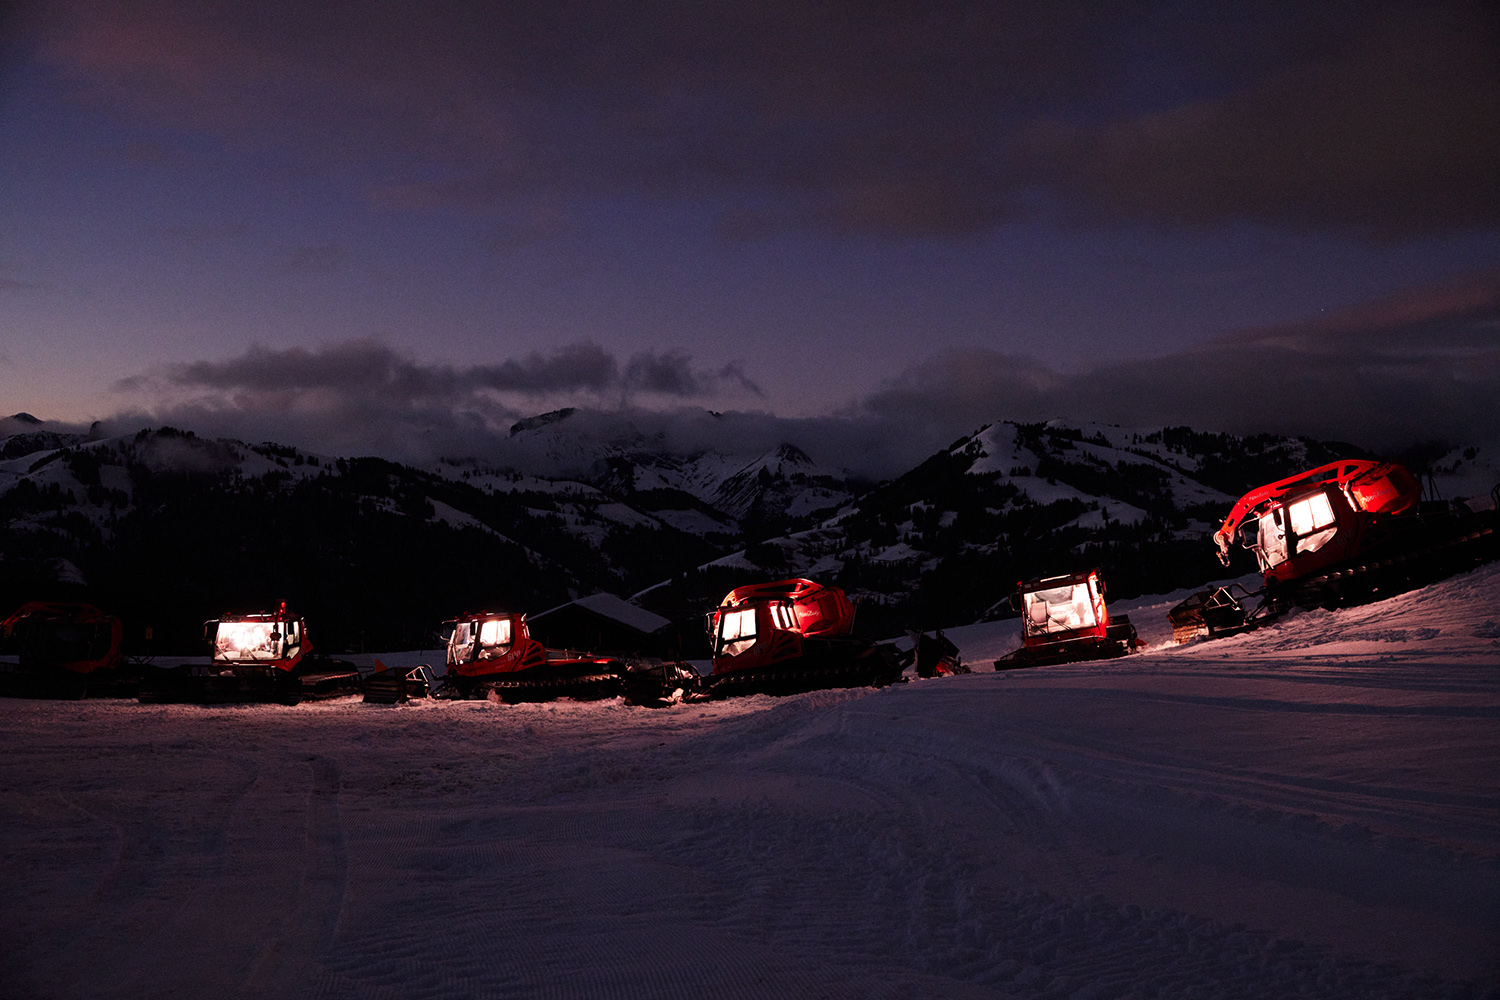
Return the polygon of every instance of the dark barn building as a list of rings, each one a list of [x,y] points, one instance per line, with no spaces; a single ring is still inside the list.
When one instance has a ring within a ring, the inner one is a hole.
[[[675,645],[676,631],[668,619],[638,607],[613,594],[597,593],[527,617],[527,623],[532,636],[549,648],[618,653],[637,653],[654,656],[664,656],[676,651],[668,648]]]

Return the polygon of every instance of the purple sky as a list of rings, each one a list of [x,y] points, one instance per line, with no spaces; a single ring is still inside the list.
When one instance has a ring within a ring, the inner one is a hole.
[[[1500,439],[1500,23],[1488,3],[940,3],[328,3],[61,0],[0,6],[0,410],[71,422],[126,415],[318,445],[379,449],[395,437],[482,440],[520,416],[559,406],[711,409],[882,422],[947,440],[991,419],[1047,417],[1319,433],[1381,446],[1434,437]]]

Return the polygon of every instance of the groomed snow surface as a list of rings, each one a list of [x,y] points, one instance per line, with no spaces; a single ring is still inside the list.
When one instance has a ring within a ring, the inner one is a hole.
[[[482,702],[373,707],[352,699],[286,708],[4,701],[0,722],[0,995],[7,997],[1350,997],[1500,996],[1500,566],[1375,605],[1299,615],[1252,636],[1169,648],[1162,598],[1125,608],[1156,647],[1121,661],[918,681],[893,688],[642,709],[612,703],[511,706]],[[1013,646],[1013,624],[954,630],[972,660]]]

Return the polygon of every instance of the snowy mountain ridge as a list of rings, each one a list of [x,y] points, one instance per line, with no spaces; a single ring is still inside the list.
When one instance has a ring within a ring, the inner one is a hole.
[[[636,596],[649,605],[664,607],[707,602],[742,582],[765,577],[808,576],[839,585],[862,602],[861,616],[881,629],[945,627],[1008,613],[1006,599],[1018,580],[1092,566],[1102,567],[1116,593],[1159,593],[1199,584],[1222,573],[1207,539],[1239,495],[1257,485],[1358,452],[1348,446],[1270,435],[1243,437],[1173,428],[1146,430],[1053,421],[1042,425],[1000,421],[960,440],[904,475],[878,486],[809,527],[761,540],[707,562],[688,577],[662,582]],[[1442,496],[1473,495],[1475,482],[1500,482],[1494,459],[1472,447],[1450,453],[1429,467],[1431,488]]]
[[[872,484],[827,475],[804,450],[787,442],[730,453],[704,447],[702,436],[649,431],[591,414],[560,412],[517,425],[515,461],[505,469],[455,457],[426,470],[373,458],[335,458],[281,445],[206,438],[164,427],[112,438],[15,418],[0,423],[0,597],[17,604],[47,590],[141,604],[165,592],[201,621],[225,610],[219,605],[290,594],[356,621],[379,606],[389,627],[411,634],[477,600],[535,610],[598,591],[636,595],[641,604],[674,620],[693,620],[731,588],[754,580],[804,575],[841,586],[862,601],[860,622],[873,631],[963,624],[997,613],[1018,579],[1099,564],[1116,594],[1167,592],[1221,575],[1205,538],[1236,497],[1249,488],[1350,453],[1348,447],[1272,435],[1241,437],[1174,428],[1135,430],[1095,425],[994,423],[956,442],[899,477]],[[1497,471],[1490,451],[1469,446],[1429,463],[1430,483],[1447,497]],[[417,578],[430,579],[415,601],[399,599]],[[580,476],[549,475],[565,457]],[[169,571],[174,560],[195,573]]]
[[[801,449],[783,440],[768,444],[759,436],[727,450],[722,441],[735,435],[716,427],[713,434],[695,424],[724,419],[708,413],[682,417],[688,428],[680,433],[642,428],[633,417],[568,408],[515,423],[501,453],[488,463],[542,477],[575,479],[623,496],[661,491],[680,491],[736,520],[754,514],[780,516],[792,510],[795,517],[848,500],[847,474],[822,469]]]

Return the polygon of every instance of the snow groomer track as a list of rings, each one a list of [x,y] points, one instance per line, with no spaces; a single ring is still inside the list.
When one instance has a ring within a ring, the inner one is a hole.
[[[1170,648],[1163,612],[1176,598],[1123,603],[1150,646],[1122,660],[943,678],[896,686],[635,709],[617,701],[528,705],[426,701],[380,709],[351,699],[299,706],[197,707],[11,700],[0,723],[0,833],[4,859],[2,995],[9,997],[309,996],[324,997],[1488,997],[1500,990],[1500,575],[1491,567],[1387,601],[1350,610],[1296,613],[1254,634]],[[949,631],[973,662],[1014,646],[1014,623]]]

